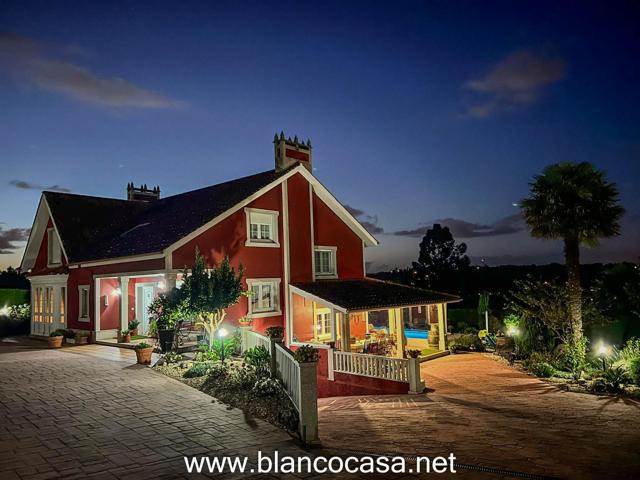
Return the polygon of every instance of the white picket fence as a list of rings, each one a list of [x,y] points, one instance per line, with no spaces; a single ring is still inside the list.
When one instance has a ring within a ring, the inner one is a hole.
[[[295,360],[291,351],[281,344],[277,343],[275,346],[275,356],[276,368],[278,377],[282,382],[292,402],[298,411],[300,411],[301,385],[300,382],[300,365]]]

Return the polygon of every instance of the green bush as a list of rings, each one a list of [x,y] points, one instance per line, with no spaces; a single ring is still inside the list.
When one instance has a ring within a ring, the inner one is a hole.
[[[281,385],[276,379],[268,378],[262,378],[257,380],[253,387],[252,391],[256,396],[263,397],[273,397],[279,395],[282,389]]]
[[[50,337],[57,337],[61,336],[64,337],[64,331],[62,330],[56,330],[52,332],[51,332],[49,336]]]
[[[449,344],[449,348],[452,353],[456,353],[459,351],[476,351],[481,352],[485,351],[485,347],[483,342],[477,335],[473,334],[464,334],[452,340]]]
[[[566,370],[572,372],[576,378],[579,376],[581,371],[586,368],[586,352],[587,340],[584,336],[581,340],[568,344],[564,345],[560,358],[558,358],[558,363],[561,367],[562,370]]]
[[[601,372],[591,380],[587,387],[589,391],[600,392],[617,393],[623,390],[623,385],[629,383],[630,379],[628,374],[624,367],[620,366],[613,367]]]
[[[182,361],[183,359],[182,355],[179,354],[175,352],[167,352],[163,357],[164,363],[167,364],[176,364]]]
[[[184,372],[183,377],[186,378],[193,378],[205,376],[211,368],[211,364],[204,362],[195,363],[195,364]]]
[[[636,385],[640,386],[640,357],[635,357],[627,362],[627,367],[630,378]]]
[[[219,355],[217,351],[213,350],[209,351],[210,350],[207,350],[203,351],[197,351],[194,357],[194,360],[198,362],[215,361],[219,360]]]
[[[270,326],[272,327],[268,327],[265,331],[265,334],[270,338],[278,339],[282,339],[284,335],[284,328],[281,326]]]
[[[258,346],[247,350],[244,354],[244,360],[246,364],[255,370],[257,374],[262,376],[268,374],[270,370],[270,354],[264,346]]]
[[[211,366],[208,372],[208,380],[215,381],[219,381],[227,377],[229,373],[229,369],[228,364],[219,363],[215,363],[211,365]]]
[[[640,358],[640,338],[635,338],[635,337],[628,340],[623,348],[619,352],[619,359],[625,362],[629,361],[636,358]]]
[[[550,377],[554,375],[555,371],[554,367],[550,364],[546,362],[539,362],[533,364],[530,368],[530,372],[537,377],[546,378]]]
[[[251,390],[259,378],[258,374],[255,369],[247,366],[248,365],[243,365],[243,366],[232,371],[229,377],[229,387],[233,389],[240,390]]]
[[[301,345],[294,353],[294,359],[299,363],[306,363],[317,362],[319,358],[318,350],[310,345]]]

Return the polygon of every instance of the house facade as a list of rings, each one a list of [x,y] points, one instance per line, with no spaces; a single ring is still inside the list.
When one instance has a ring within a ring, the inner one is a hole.
[[[243,265],[245,286],[254,293],[229,309],[225,322],[233,326],[245,314],[253,319],[253,329],[259,332],[274,324],[285,327],[287,345],[311,344],[353,353],[405,357],[407,348],[445,349],[446,305],[457,297],[383,282],[365,277],[365,249],[377,246],[377,241],[312,174],[312,144],[278,135],[274,139],[275,169],[162,199],[158,187],[128,185],[126,200],[43,191],[21,266],[31,281],[32,310],[31,335],[46,335],[60,327],[88,333],[96,341],[113,338],[133,319],[140,321],[139,332],[144,335],[149,329],[148,307],[158,293],[180,285],[184,269],[193,264],[197,249],[211,266],[228,256],[233,267]]]

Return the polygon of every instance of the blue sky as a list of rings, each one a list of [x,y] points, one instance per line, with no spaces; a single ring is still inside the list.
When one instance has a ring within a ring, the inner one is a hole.
[[[459,240],[467,242],[470,256],[490,263],[541,263],[562,259],[558,244],[530,239],[512,204],[527,194],[527,183],[546,165],[560,161],[591,161],[618,183],[626,213],[622,236],[584,254],[587,261],[636,260],[640,238],[640,130],[637,61],[640,57],[639,12],[633,3],[507,2],[108,2],[2,2],[0,21],[0,143],[3,167],[0,171],[0,267],[20,262],[25,228],[30,227],[42,187],[55,187],[85,194],[124,197],[126,182],[160,184],[164,196],[273,168],[272,138],[275,130],[313,140],[315,175],[374,230],[382,245],[368,253],[372,269],[406,265],[417,256],[419,237],[434,220],[449,224]]]

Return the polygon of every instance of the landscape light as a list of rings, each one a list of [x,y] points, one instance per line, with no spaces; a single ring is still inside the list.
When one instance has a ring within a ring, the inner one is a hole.
[[[603,371],[604,370],[606,370],[606,358],[609,353],[610,349],[610,347],[602,342],[600,342],[598,349],[598,354],[601,358]]]
[[[223,327],[219,329],[217,333],[220,338],[220,355],[221,363],[224,363],[225,357],[225,352],[224,337],[228,336],[228,331]]]
[[[6,305],[1,308],[0,309],[0,316],[9,316],[10,312],[10,308]]]
[[[510,327],[509,326],[508,333],[511,336],[517,336],[519,333],[519,329],[516,327],[512,327],[514,326]]]

